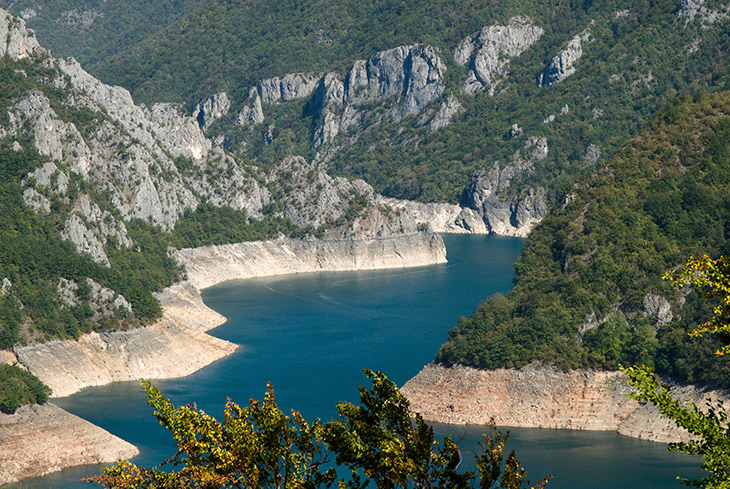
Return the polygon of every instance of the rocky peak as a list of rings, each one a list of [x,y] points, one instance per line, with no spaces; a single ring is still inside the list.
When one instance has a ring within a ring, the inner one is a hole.
[[[420,113],[426,106],[440,97],[445,89],[444,79],[445,67],[433,47],[424,45],[415,45],[399,47],[376,53],[367,60],[357,60],[343,82],[336,73],[329,73],[322,78],[308,106],[314,120],[313,141],[316,147],[331,142],[338,133],[356,124],[361,118],[362,106],[375,101],[392,103],[388,112],[391,120],[398,121],[405,117]],[[336,111],[335,107],[345,107]]]
[[[518,56],[540,38],[544,32],[542,28],[535,25],[531,19],[524,17],[513,17],[506,26],[500,25],[487,26],[461,41],[454,52],[455,61],[462,65],[469,64],[469,72],[464,85],[464,91],[471,94],[484,90],[493,95],[496,87],[504,78],[508,71],[510,58]]]
[[[264,116],[260,97],[259,93],[255,87],[250,89],[248,98],[244,106],[240,112],[237,119],[237,123],[242,126],[260,123],[264,121]]]
[[[37,52],[46,52],[40,46],[31,30],[27,28],[23,20],[14,16],[5,10],[0,8],[0,56],[7,56],[13,59],[23,59]]]
[[[574,73],[576,69],[574,65],[582,56],[582,43],[587,42],[590,38],[590,31],[587,29],[582,32],[571,39],[563,50],[554,57],[542,73],[538,77],[538,87],[551,86],[561,82]]]
[[[199,103],[191,116],[197,121],[199,125],[204,131],[216,120],[228,114],[230,107],[230,100],[225,92],[220,92]]]
[[[178,107],[171,104],[156,104],[150,109],[135,105],[129,91],[123,88],[106,85],[86,72],[74,59],[56,60],[62,72],[67,75],[72,87],[75,91],[84,93],[84,103],[91,108],[105,112],[113,119],[120,123],[124,130],[147,147],[151,149],[157,147],[173,156],[198,159],[206,156],[212,145],[198,125],[196,119],[182,115]]]

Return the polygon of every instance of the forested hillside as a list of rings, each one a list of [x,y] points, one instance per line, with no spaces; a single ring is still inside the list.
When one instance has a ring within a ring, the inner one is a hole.
[[[421,1],[404,3],[384,0],[308,2],[289,0],[262,7],[261,2],[212,0],[181,20],[153,15],[139,30],[152,34],[126,51],[91,62],[92,72],[106,82],[125,86],[142,103],[169,101],[185,104],[192,113],[199,102],[224,91],[231,105],[205,131],[244,157],[271,164],[291,153],[326,162],[331,173],[361,177],[385,195],[429,202],[459,202],[475,171],[510,164],[512,156],[532,136],[547,138],[548,156],[501,193],[525,197],[528,189],[545,188],[548,202],[555,202],[579,174],[590,170],[637,131],[670,99],[694,91],[728,87],[726,59],[730,50],[727,26],[727,4],[718,0],[661,0],[594,2],[573,1],[475,2]],[[261,81],[294,73],[308,73],[315,77],[332,72],[344,78],[355,61],[398,46],[410,46],[417,43],[434,47],[443,67],[443,92],[415,116],[388,118],[389,108],[378,103],[358,108],[361,117],[323,145],[317,140],[322,115],[313,109],[310,97],[263,103],[262,116],[242,126],[239,115],[248,105],[251,88]],[[530,20],[543,33],[527,48],[485,62],[489,70],[497,64],[503,76],[487,90],[468,90],[464,85],[474,60],[461,65],[454,56],[465,39],[487,26],[507,26],[515,16]],[[564,77],[538,86],[540,78],[557,55],[566,52],[577,37],[580,41]],[[427,119],[448,101],[455,113],[436,129]],[[62,54],[84,54],[90,45],[80,36],[63,47]],[[27,20],[43,34],[61,22],[39,16]],[[50,10],[42,0],[13,1],[13,9]],[[119,13],[113,4],[90,7],[102,20]],[[109,25],[93,21],[88,27],[89,36],[110,29]],[[158,32],[155,27],[161,18],[172,23]]]
[[[133,46],[177,21],[204,5],[208,0],[140,0],[133,2],[121,0],[106,0],[102,2],[91,0],[59,0],[50,1],[18,0],[0,0],[0,6],[11,10],[31,24],[44,45],[56,56],[73,56],[84,66],[91,66]]]
[[[554,363],[565,369],[592,367],[612,369],[642,362],[679,380],[730,387],[730,363],[727,358],[715,359],[716,339],[690,340],[686,332],[711,316],[711,302],[687,290],[675,290],[660,279],[665,272],[682,266],[689,256],[730,254],[730,91],[682,97],[665,108],[640,135],[626,143],[599,172],[577,182],[563,200],[532,232],[516,265],[515,290],[489,299],[470,318],[461,318],[437,356],[439,363],[472,365],[479,368],[518,367],[534,362]]]

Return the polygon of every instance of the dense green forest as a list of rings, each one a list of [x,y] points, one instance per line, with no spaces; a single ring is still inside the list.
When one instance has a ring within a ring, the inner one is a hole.
[[[327,154],[331,173],[363,178],[384,195],[431,202],[459,202],[464,188],[474,171],[498,161],[507,162],[528,136],[547,136],[551,153],[519,187],[546,186],[550,200],[555,202],[580,174],[593,169],[593,163],[584,159],[588,147],[595,144],[606,156],[643,127],[660,107],[677,96],[714,88],[730,88],[725,60],[730,52],[730,38],[724,22],[705,27],[699,18],[687,25],[677,17],[678,0],[612,1],[608,2],[562,1],[480,2],[363,0],[315,1],[287,0],[262,8],[259,1],[212,0],[180,20],[162,16],[170,25],[158,30],[158,16],[140,24],[150,36],[116,55],[91,60],[87,68],[102,80],[127,87],[139,102],[174,101],[191,107],[212,94],[225,90],[232,100],[233,112],[211,128],[211,135],[227,135],[229,147],[246,157],[268,163],[292,152],[312,159],[311,120],[306,114],[306,100],[264,107],[266,122],[244,129],[235,125],[236,113],[258,80],[293,72],[338,72],[344,75],[354,61],[395,46],[423,43],[437,47],[446,67],[446,93],[454,93],[466,110],[451,125],[431,133],[415,116],[397,123],[387,122],[367,124],[337,137]],[[510,62],[508,80],[494,96],[461,94],[467,68],[456,64],[452,54],[459,41],[484,26],[506,22],[514,15],[528,16],[545,31],[539,42]],[[536,78],[568,40],[588,28],[591,40],[583,44],[583,54],[572,77],[550,88],[537,87]],[[78,56],[88,50],[88,41],[69,39],[60,54]],[[27,20],[38,29],[42,42],[50,20],[39,17]],[[525,135],[514,139],[504,138],[512,123],[521,126]],[[91,25],[88,32],[105,32],[107,24]],[[262,143],[273,125],[274,143]],[[44,1],[14,2],[13,9]],[[704,9],[718,8],[719,1],[706,1]],[[113,4],[93,7],[100,12],[115,8]],[[370,121],[379,120],[375,108]],[[543,123],[553,114],[555,121]]]
[[[30,404],[44,404],[51,393],[49,388],[33,375],[29,372],[17,366],[12,365],[0,364],[0,413],[13,414],[19,406]]]
[[[518,367],[534,362],[555,364],[565,369],[590,367],[612,369],[641,362],[677,379],[726,387],[730,386],[730,360],[711,355],[718,346],[715,339],[689,340],[687,332],[711,316],[711,303],[693,292],[675,290],[660,279],[665,272],[682,265],[691,254],[717,256],[730,253],[730,186],[730,91],[682,97],[665,108],[639,136],[627,142],[599,172],[578,181],[564,199],[531,233],[516,266],[515,288],[507,294],[489,298],[470,318],[461,318],[437,356],[438,362],[464,364],[482,368]],[[657,295],[668,299],[673,317],[647,304]]]
[[[0,6],[11,10],[17,15],[25,19],[36,32],[43,45],[51,51],[53,55],[65,57],[72,56],[84,66],[91,66],[133,46],[203,6],[209,0],[140,0],[133,2],[121,0],[106,0],[102,2],[94,0],[55,0],[51,1],[19,0],[0,0]]]

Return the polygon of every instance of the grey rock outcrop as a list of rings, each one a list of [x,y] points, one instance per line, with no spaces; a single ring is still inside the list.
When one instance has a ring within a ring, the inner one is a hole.
[[[450,124],[453,118],[464,111],[464,107],[453,94],[449,94],[436,111],[429,119],[423,120],[422,124],[426,122],[430,131],[435,131],[444,127]]]
[[[351,181],[341,177],[332,177],[314,163],[308,162],[303,157],[287,157],[268,174],[268,181],[279,182],[283,191],[284,215],[294,223],[302,227],[309,226],[316,228],[326,223],[335,221],[344,215],[351,202],[362,198],[369,202],[373,201],[375,195],[373,189],[362,180]]]
[[[564,49],[554,57],[542,73],[538,77],[538,87],[550,86],[563,81],[576,71],[575,64],[582,56],[583,52],[582,47],[582,42],[587,42],[590,38],[590,30],[586,30],[572,38]]]
[[[644,298],[643,303],[643,310],[644,316],[653,316],[657,317],[659,324],[667,324],[672,321],[673,317],[670,303],[663,297],[657,294],[647,293]]]
[[[123,316],[132,312],[131,304],[121,295],[87,277],[85,281],[88,288],[89,304],[96,315],[95,319],[102,317],[110,317],[114,315],[121,315]],[[60,277],[57,287],[59,295],[65,306],[71,307],[78,304],[79,285],[74,281]]]
[[[12,288],[12,284],[10,280],[6,277],[5,276],[0,284],[0,291],[3,295],[7,295],[11,290]]]
[[[107,211],[102,211],[96,203],[92,202],[86,194],[80,195],[67,219],[61,234],[62,237],[74,243],[78,252],[88,254],[97,262],[109,266],[109,261],[104,249],[110,237],[116,245],[130,248],[134,244],[128,235],[124,223],[117,220]]]
[[[108,263],[102,248],[111,237],[119,245],[128,246],[123,220],[141,218],[169,230],[185,211],[195,208],[203,197],[213,204],[247,210],[253,216],[260,216],[259,210],[271,200],[270,192],[258,184],[256,170],[240,164],[206,138],[196,118],[184,116],[178,107],[170,104],[156,104],[148,108],[135,105],[128,91],[103,84],[83,70],[74,60],[57,60],[46,56],[41,62],[58,77],[53,81],[65,98],[60,102],[74,111],[85,111],[96,119],[85,123],[59,116],[48,98],[39,90],[30,90],[15,101],[8,111],[9,125],[3,130],[12,135],[31,139],[36,149],[51,160],[24,178],[24,201],[38,212],[48,215],[54,198],[71,205],[72,211],[62,218],[66,221],[64,236],[100,263]],[[22,20],[6,16],[6,11],[0,11],[0,28],[12,42],[12,52],[42,51]],[[108,203],[120,211],[121,220],[99,210],[100,202],[89,201],[88,195],[82,201],[68,200],[73,173],[78,175],[100,194],[108,196]],[[197,115],[209,122],[225,113],[229,105],[226,94],[218,94],[200,105]]]
[[[304,99],[311,96],[321,78],[321,75],[308,74],[304,73],[296,73],[292,74],[288,74],[281,78],[275,77],[258,82],[256,88],[261,98],[261,102],[270,103],[286,102],[297,99]]]
[[[730,15],[730,5],[726,5],[717,10],[708,9],[704,4],[706,0],[682,0],[676,15],[679,20],[684,20],[685,27],[697,19],[698,19],[702,28],[707,29],[715,23],[726,18]]]
[[[583,163],[587,166],[595,165],[601,157],[602,153],[601,148],[594,144],[590,144],[586,149],[583,159]]]
[[[228,114],[231,104],[226,92],[220,92],[199,103],[195,110],[193,112],[192,117],[197,120],[198,124],[204,131],[209,128],[212,123],[224,116]]]
[[[248,98],[244,106],[238,115],[237,122],[239,125],[244,126],[260,123],[264,121],[264,115],[262,107],[261,100],[258,90],[255,88],[251,88]]]
[[[28,29],[23,21],[13,16],[7,11],[0,9],[0,56],[7,56],[13,59],[23,59],[37,52],[45,52],[40,46],[32,32]]]
[[[391,120],[397,121],[420,112],[429,104],[441,96],[445,87],[444,74],[446,68],[433,47],[421,45],[399,47],[380,52],[370,57],[367,61],[361,60],[356,62],[343,82],[336,73],[329,73],[321,79],[309,104],[309,110],[314,119],[313,142],[316,147],[331,142],[338,133],[358,124],[362,118],[361,107],[374,101],[383,102],[387,101],[391,102],[388,114]]]
[[[530,137],[526,142],[524,149],[515,154],[511,163],[503,167],[496,161],[491,168],[477,171],[464,191],[463,206],[473,210],[481,216],[489,232],[501,235],[518,236],[525,237],[530,230],[547,212],[547,205],[545,199],[545,191],[542,187],[529,188],[519,197],[506,198],[501,195],[511,184],[516,177],[529,175],[534,170],[534,163],[545,158],[548,152],[547,142],[545,138]]]
[[[510,58],[518,56],[527,49],[541,37],[544,31],[541,27],[535,25],[531,19],[523,17],[513,17],[506,26],[500,25],[487,26],[461,41],[454,52],[455,61],[462,65],[470,64],[467,78],[464,84],[464,91],[471,94],[481,91],[487,91],[490,95],[494,94],[496,88],[506,75],[509,68]]]
[[[425,203],[389,198],[380,198],[379,202],[395,211],[398,215],[397,222],[402,222],[404,227],[413,228],[415,223],[415,228],[427,226],[430,231],[441,233],[468,234],[487,234],[488,230],[481,216],[472,209],[453,204],[441,203]]]

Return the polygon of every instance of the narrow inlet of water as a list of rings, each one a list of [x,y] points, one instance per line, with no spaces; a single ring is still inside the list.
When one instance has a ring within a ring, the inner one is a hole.
[[[357,402],[357,384],[365,384],[362,368],[380,370],[401,386],[432,359],[458,317],[470,315],[484,298],[512,288],[513,266],[524,240],[502,236],[445,236],[449,260],[447,264],[412,269],[292,275],[223,283],[202,293],[207,304],[227,317],[228,322],[211,333],[243,346],[238,352],[186,378],[153,382],[177,404],[195,403],[212,415],[220,416],[227,396],[244,405],[250,397],[262,399],[268,381],[272,383],[281,409],[297,409],[309,419],[335,417],[335,404],[341,400]],[[696,459],[668,452],[664,445],[639,441],[613,434],[554,430],[512,429],[508,450],[514,449],[533,482],[549,472],[555,477],[548,487],[560,489],[598,488],[617,489],[681,487],[674,476],[699,477]],[[156,465],[175,451],[170,436],[156,422],[136,381],[88,389],[55,403],[137,445],[143,453],[133,461],[146,466]],[[99,472],[102,468],[95,466],[67,470],[57,474],[24,482],[17,487],[36,488],[54,487],[63,488],[92,487],[78,482],[78,477]],[[460,442],[464,454],[477,450],[483,427],[435,426],[440,435],[450,434]]]

